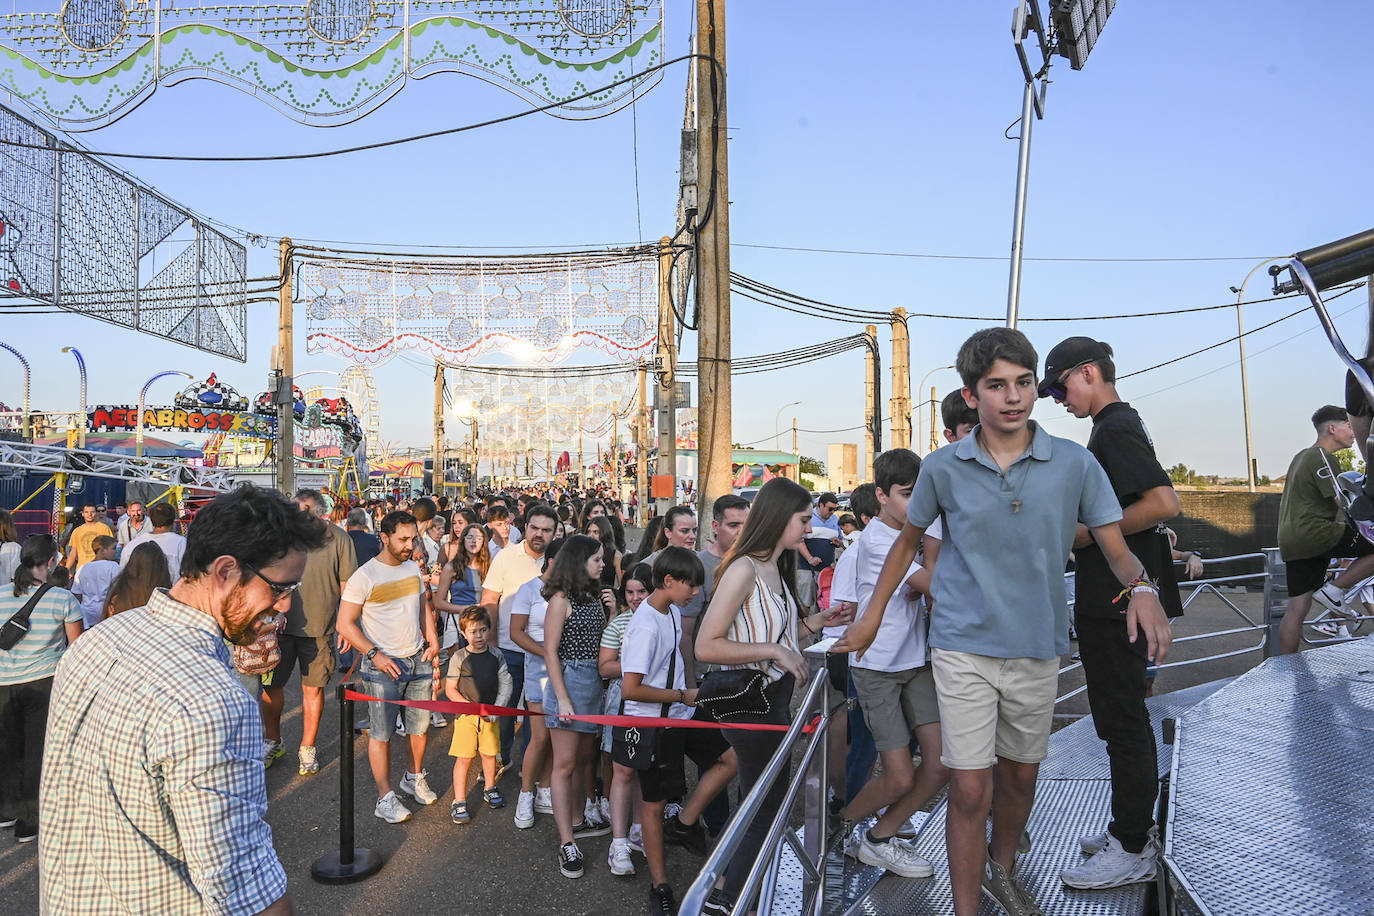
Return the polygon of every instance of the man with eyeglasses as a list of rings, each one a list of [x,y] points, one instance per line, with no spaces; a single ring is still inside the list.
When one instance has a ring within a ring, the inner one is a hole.
[[[439,649],[434,617],[428,610],[420,566],[410,559],[419,531],[413,514],[399,510],[386,514],[379,525],[382,552],[355,571],[344,587],[337,621],[339,636],[364,657],[360,664],[361,692],[385,701],[434,699],[435,675],[433,664]],[[399,708],[391,702],[369,702],[369,759],[379,795],[374,814],[392,825],[410,819],[411,813],[391,789],[389,743]],[[434,804],[439,798],[429,786],[422,765],[431,718],[427,710],[407,706],[403,712],[411,766],[400,781],[399,789],[423,805]]]
[[[285,872],[274,851],[272,831],[263,818],[267,807],[258,705],[241,687],[226,643],[248,647],[271,630],[305,569],[306,555],[323,544],[324,524],[273,492],[246,485],[205,505],[190,528],[181,577],[169,590],[154,590],[147,606],[115,615],[81,636],[61,658],[52,691],[40,801],[39,865],[41,909],[49,913],[126,911],[134,900],[142,912],[292,913]]]
[[[324,692],[335,667],[336,620],[343,588],[357,567],[353,541],[347,533],[332,524],[326,526],[325,544],[308,555],[301,587],[292,594],[285,629],[278,637],[280,660],[274,669],[263,675],[261,707],[265,737],[264,765],[269,766],[286,753],[281,738],[281,722],[284,705],[284,690],[294,668],[299,667],[302,685],[302,737],[298,755],[300,775],[311,775],[319,771],[315,743],[323,708]],[[326,502],[319,490],[301,489],[296,493],[295,501],[302,511],[324,520],[326,516]]]

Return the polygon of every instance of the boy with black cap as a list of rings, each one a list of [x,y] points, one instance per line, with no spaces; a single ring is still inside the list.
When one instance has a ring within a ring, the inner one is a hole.
[[[1153,880],[1157,873],[1158,841],[1153,815],[1158,786],[1157,748],[1145,701],[1149,663],[1145,639],[1130,641],[1122,622],[1124,610],[1118,598],[1121,586],[1085,525],[1080,524],[1075,542],[1076,578],[1075,618],[1090,707],[1096,732],[1106,743],[1112,779],[1112,820],[1105,832],[1079,840],[1088,860],[1061,873],[1064,884],[1081,889],[1104,889]],[[1182,615],[1167,533],[1161,524],[1179,513],[1181,506],[1168,476],[1157,459],[1151,437],[1137,412],[1117,395],[1112,347],[1090,337],[1069,337],[1050,350],[1038,389],[1040,397],[1051,397],[1077,418],[1092,417],[1093,428],[1086,446],[1106,472],[1122,508],[1120,527],[1129,548],[1159,587],[1161,604],[1169,618]]]

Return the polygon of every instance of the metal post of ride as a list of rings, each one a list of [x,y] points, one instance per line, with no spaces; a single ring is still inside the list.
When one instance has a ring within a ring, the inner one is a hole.
[[[336,697],[339,702],[340,752],[340,800],[339,849],[316,860],[311,867],[312,878],[322,883],[331,884],[350,883],[367,877],[378,871],[384,863],[382,856],[370,848],[354,846],[354,701],[346,697],[347,683],[340,683],[336,689]]]
[[[1269,658],[1279,654],[1279,626],[1288,606],[1286,567],[1280,555],[1279,548],[1264,548],[1265,562],[1265,573],[1263,594],[1266,630],[1266,639],[1264,645],[1264,657]]]

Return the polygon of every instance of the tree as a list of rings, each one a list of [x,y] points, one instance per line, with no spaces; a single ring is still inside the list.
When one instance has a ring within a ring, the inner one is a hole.
[[[1362,474],[1366,472],[1366,465],[1364,461],[1358,459],[1357,454],[1352,448],[1346,448],[1335,453],[1341,472],[1355,470]]]
[[[806,475],[823,476],[827,476],[825,464],[817,459],[812,458],[805,456],[800,456],[800,462],[799,466],[800,474]]]
[[[1204,483],[1200,475],[1194,470],[1180,462],[1167,470],[1172,484],[1179,485],[1198,486]]]

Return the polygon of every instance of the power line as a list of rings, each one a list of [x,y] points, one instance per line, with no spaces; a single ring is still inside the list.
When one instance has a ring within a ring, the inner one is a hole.
[[[734,247],[814,253],[936,260],[992,261],[1007,262],[1010,257],[1003,255],[978,255],[825,248],[735,242]],[[1271,256],[1146,257],[1048,257],[1024,257],[1023,261],[1084,263],[1178,263],[1240,261],[1258,262],[1266,260]]]

